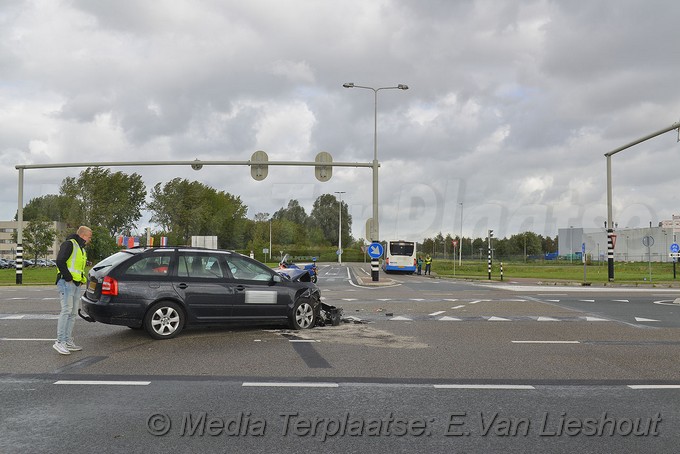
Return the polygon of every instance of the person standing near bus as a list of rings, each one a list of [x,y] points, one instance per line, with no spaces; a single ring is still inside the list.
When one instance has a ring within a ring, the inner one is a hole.
[[[425,260],[425,275],[431,275],[431,269],[432,259],[429,253],[426,257]]]
[[[417,275],[421,275],[422,273],[422,269],[423,261],[422,256],[418,256],[417,263]]]

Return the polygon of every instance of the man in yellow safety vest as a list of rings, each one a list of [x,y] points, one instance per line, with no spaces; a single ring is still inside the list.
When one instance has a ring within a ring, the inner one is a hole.
[[[73,340],[72,333],[79,305],[80,293],[80,286],[88,281],[85,272],[87,257],[84,247],[91,241],[92,231],[89,227],[80,226],[75,234],[69,235],[61,245],[57,256],[56,263],[58,272],[56,282],[57,287],[60,294],[61,309],[57,325],[57,339],[53,347],[57,352],[63,355],[68,355],[72,352],[83,350]]]

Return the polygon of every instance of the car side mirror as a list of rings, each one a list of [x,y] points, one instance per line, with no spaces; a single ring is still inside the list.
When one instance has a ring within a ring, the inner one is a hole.
[[[273,284],[279,283],[283,281],[283,279],[280,275],[276,274],[274,275],[273,275],[271,280],[270,281],[270,285],[275,285]]]

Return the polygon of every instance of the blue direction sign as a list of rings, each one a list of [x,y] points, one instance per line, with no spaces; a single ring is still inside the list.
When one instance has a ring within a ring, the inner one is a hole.
[[[375,259],[380,258],[383,254],[383,246],[379,243],[372,243],[368,248],[368,253],[371,258]]]
[[[670,251],[673,253],[677,253],[680,252],[680,245],[677,243],[672,243],[670,247]]]

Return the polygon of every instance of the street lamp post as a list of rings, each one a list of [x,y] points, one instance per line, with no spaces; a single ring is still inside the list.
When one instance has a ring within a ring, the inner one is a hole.
[[[377,154],[377,109],[378,91],[382,90],[393,89],[407,90],[409,87],[404,84],[398,84],[397,86],[376,88],[367,86],[356,85],[352,82],[348,83],[344,83],[342,87],[349,88],[359,88],[372,90],[374,93],[374,148],[373,171],[373,190],[371,234],[371,239],[374,243],[379,241],[378,197],[378,168],[379,166]],[[377,258],[371,262],[372,274],[372,281],[379,281],[379,264]]]
[[[460,232],[460,236],[459,255],[459,267],[462,267],[462,257],[463,237],[463,204],[464,203],[460,202],[461,210]],[[455,261],[455,256],[454,259]]]
[[[337,191],[334,193],[339,195],[338,199],[339,203],[339,216],[338,239],[338,264],[342,264],[342,241],[341,237],[342,227],[342,215],[341,217],[342,209],[342,195],[346,191]]]

